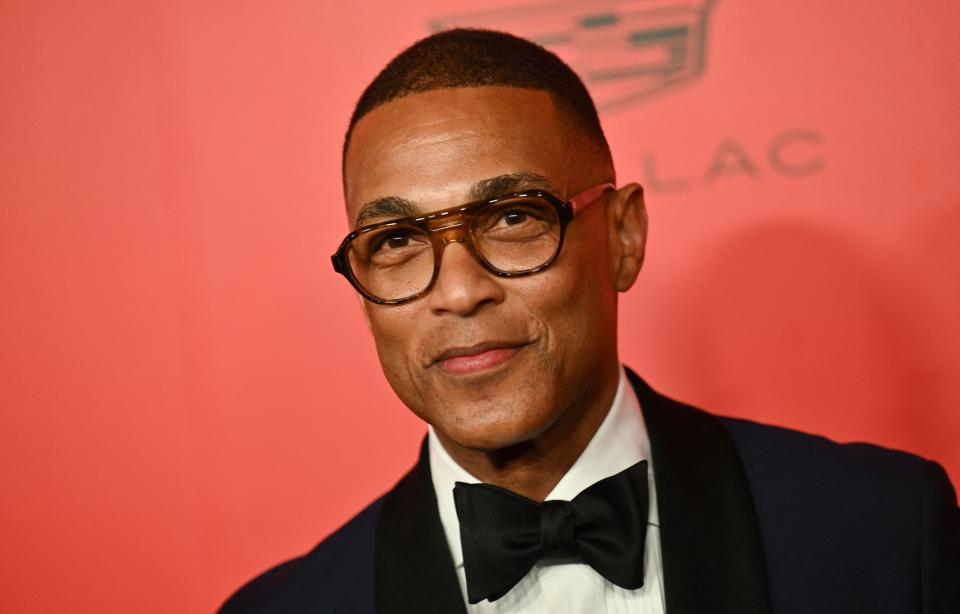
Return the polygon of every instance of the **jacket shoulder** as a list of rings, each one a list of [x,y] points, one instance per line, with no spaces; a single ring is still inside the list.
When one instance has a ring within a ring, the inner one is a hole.
[[[904,540],[918,538],[917,534],[904,531],[890,532],[891,526],[921,526],[921,502],[926,495],[932,474],[944,473],[939,465],[913,454],[866,443],[839,443],[825,437],[739,419],[721,418],[736,442],[758,510],[768,523],[789,518],[791,523],[823,527],[842,526],[849,530],[848,540],[861,536],[865,542],[882,534],[888,540],[894,532]],[[905,541],[900,546],[906,550],[913,548]]]
[[[722,417],[722,421],[733,436],[749,474],[756,479],[771,478],[790,481],[809,482],[823,488],[842,483],[846,488],[860,486],[868,491],[883,485],[885,490],[908,491],[915,489],[922,480],[930,462],[920,456],[867,443],[839,443],[826,437],[742,419]]]
[[[383,497],[375,501],[306,554],[277,565],[249,581],[234,593],[220,608],[219,614],[278,614],[307,611],[331,611],[360,614],[374,613],[373,591],[374,559],[376,528]]]
[[[960,585],[954,580],[960,573],[960,512],[957,508],[955,491],[941,465],[915,455],[864,443],[838,443],[823,437],[738,419],[721,418],[737,444],[753,497],[764,544],[775,610],[790,612],[798,611],[796,604],[805,604],[806,611],[917,611],[917,604],[924,603],[925,612],[955,611],[960,602]],[[820,592],[810,593],[810,586],[822,587]]]

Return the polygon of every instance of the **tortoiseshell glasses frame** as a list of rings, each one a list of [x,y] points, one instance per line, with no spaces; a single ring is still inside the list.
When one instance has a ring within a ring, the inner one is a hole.
[[[345,277],[365,299],[380,305],[398,305],[420,298],[432,289],[438,278],[444,246],[454,242],[462,243],[485,269],[496,276],[509,278],[530,275],[546,269],[556,260],[562,247],[566,228],[577,213],[615,187],[613,183],[606,182],[594,186],[565,201],[545,190],[527,190],[469,203],[419,216],[399,218],[360,227],[349,233],[331,258],[334,270]]]

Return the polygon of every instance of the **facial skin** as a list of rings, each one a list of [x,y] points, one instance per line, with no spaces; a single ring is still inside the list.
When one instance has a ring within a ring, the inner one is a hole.
[[[433,426],[442,444],[456,461],[478,478],[541,501],[578,457],[602,421],[614,397],[618,379],[617,337],[617,293],[632,286],[642,263],[646,226],[641,187],[632,183],[606,195],[577,214],[567,230],[560,256],[547,270],[526,277],[499,278],[486,271],[460,242],[445,245],[438,281],[426,296],[398,306],[362,302],[384,373],[399,397],[413,412]],[[488,180],[506,175],[538,175],[548,182],[550,191],[564,199],[604,181],[614,181],[613,170],[579,132],[562,123],[547,92],[508,87],[447,88],[403,97],[372,110],[355,125],[345,162],[345,190],[349,220],[361,226],[405,214],[390,206],[390,198],[406,200],[421,214],[477,200],[478,189],[489,186]],[[549,187],[527,178],[516,181],[509,191]]]

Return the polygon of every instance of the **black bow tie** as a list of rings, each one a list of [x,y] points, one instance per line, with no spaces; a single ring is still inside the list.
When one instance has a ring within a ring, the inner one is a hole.
[[[619,473],[597,482],[569,501],[550,500],[541,504],[502,488],[485,484],[455,483],[454,496],[459,521],[469,604],[475,604],[485,599],[496,601],[518,583],[539,560],[582,560],[612,583],[626,589],[637,589],[643,585],[643,557],[648,511],[647,462],[642,461]]]

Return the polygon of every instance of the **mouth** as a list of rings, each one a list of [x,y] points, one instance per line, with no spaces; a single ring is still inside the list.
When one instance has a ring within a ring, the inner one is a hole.
[[[509,360],[529,343],[522,343],[487,342],[465,347],[448,348],[434,360],[433,364],[452,375],[467,375],[496,368]]]

